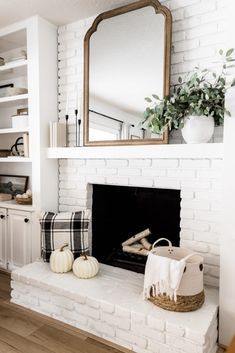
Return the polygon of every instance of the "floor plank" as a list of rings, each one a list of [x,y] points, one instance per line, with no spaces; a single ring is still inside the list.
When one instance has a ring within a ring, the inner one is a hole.
[[[14,304],[10,303],[10,276],[0,271],[0,353],[129,353],[130,351],[117,345],[75,328],[24,308]]]
[[[57,351],[52,351],[46,348],[40,344],[33,342],[24,337],[21,336],[6,329],[2,328],[0,330],[0,349],[2,349],[1,346],[2,342],[9,350],[12,349],[16,351],[16,352],[23,353],[50,353],[55,352]]]
[[[21,312],[17,312],[17,311],[8,306],[7,307],[0,303],[0,327],[8,330],[20,335],[21,336],[26,337],[35,331],[42,326],[43,326],[43,322],[41,322],[30,317],[23,316]]]

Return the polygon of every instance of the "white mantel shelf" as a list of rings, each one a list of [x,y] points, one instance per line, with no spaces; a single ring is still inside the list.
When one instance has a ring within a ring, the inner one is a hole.
[[[196,144],[192,145],[182,144],[156,145],[122,146],[77,147],[57,148],[47,148],[47,154],[48,158],[53,159],[137,159],[156,158],[165,159],[172,158],[195,159],[209,159],[207,158],[219,159],[223,158],[223,149],[224,151],[223,143],[210,143],[206,144]]]

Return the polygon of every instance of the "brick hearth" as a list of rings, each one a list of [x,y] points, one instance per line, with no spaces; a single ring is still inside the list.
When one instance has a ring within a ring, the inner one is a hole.
[[[202,308],[194,312],[186,313],[179,313],[169,312],[159,308],[142,298],[143,275],[118,268],[102,265],[97,277],[87,280],[82,280],[75,277],[72,272],[65,274],[56,274],[51,272],[48,264],[41,262],[36,262],[13,272],[12,277],[12,302],[44,314],[104,338],[128,348],[138,353],[215,353],[217,349],[217,326],[218,290],[206,288],[206,301]]]

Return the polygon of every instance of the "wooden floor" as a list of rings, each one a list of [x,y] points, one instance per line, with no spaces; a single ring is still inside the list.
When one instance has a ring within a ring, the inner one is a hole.
[[[86,333],[77,329],[41,315],[22,308],[9,302],[10,296],[10,276],[0,273],[0,353],[124,353],[131,352],[116,345],[105,341],[94,336]]]

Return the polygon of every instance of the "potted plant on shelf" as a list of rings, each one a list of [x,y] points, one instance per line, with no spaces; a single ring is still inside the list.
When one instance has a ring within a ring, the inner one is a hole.
[[[201,71],[197,66],[192,73],[186,76],[185,81],[179,76],[177,85],[173,85],[171,94],[160,99],[157,95],[153,94],[151,98],[147,97],[144,99],[151,105],[146,108],[144,115],[144,120],[142,124],[147,127],[154,133],[161,134],[168,129],[181,129],[184,140],[188,143],[204,143],[210,140],[214,131],[214,126],[218,126],[223,124],[225,113],[230,114],[225,108],[225,94],[227,89],[225,77],[227,68],[234,66],[232,62],[235,60],[232,56],[234,49],[230,49],[224,54],[222,50],[218,51],[222,58],[222,69],[219,75],[207,69]],[[229,87],[235,85],[234,79]]]

